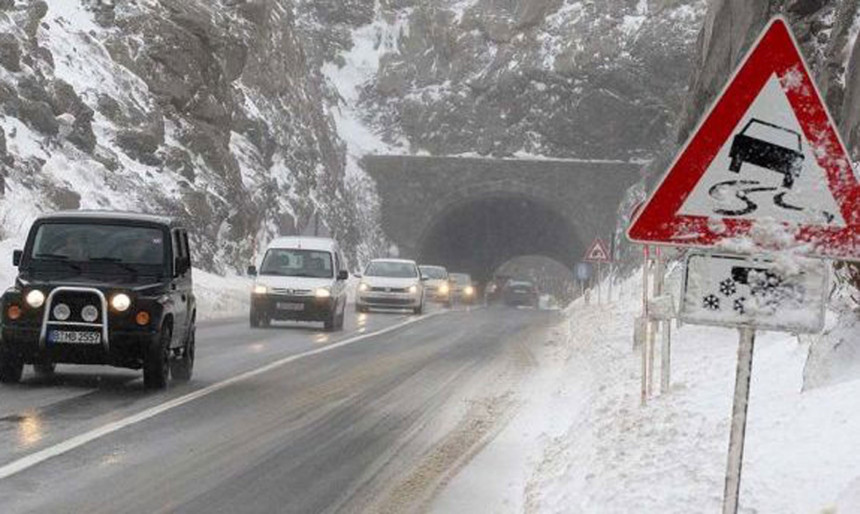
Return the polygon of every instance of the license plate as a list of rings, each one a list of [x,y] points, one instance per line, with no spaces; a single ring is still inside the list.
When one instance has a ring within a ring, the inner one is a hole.
[[[98,332],[87,332],[65,331],[53,331],[48,333],[48,341],[52,343],[65,344],[87,344],[96,345],[101,343],[101,334]]]
[[[277,302],[277,309],[281,310],[292,311],[303,311],[306,306],[302,303],[289,303]]]

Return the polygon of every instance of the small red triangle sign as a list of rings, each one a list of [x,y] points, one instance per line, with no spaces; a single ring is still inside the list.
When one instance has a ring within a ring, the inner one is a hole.
[[[605,242],[601,238],[596,238],[586,254],[585,259],[586,262],[610,262],[611,260],[610,253]]]
[[[765,249],[797,247],[806,254],[860,261],[860,185],[839,135],[785,20],[779,16],[771,22],[690,139],[627,232],[631,241],[682,246],[721,247],[751,253]]]

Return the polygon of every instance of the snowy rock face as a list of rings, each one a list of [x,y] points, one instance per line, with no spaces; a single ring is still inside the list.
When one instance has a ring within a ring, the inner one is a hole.
[[[165,0],[159,1],[66,0],[54,2],[32,1],[0,2],[0,135],[0,159],[6,192],[0,201],[0,221],[7,236],[19,238],[39,211],[63,208],[104,208],[165,212],[185,219],[195,232],[198,265],[216,271],[244,268],[256,245],[274,235],[306,232],[310,226],[324,225],[351,250],[355,248],[356,218],[345,182],[345,151],[326,108],[320,69],[307,62],[302,41],[296,36],[293,0]]]
[[[377,35],[378,62],[371,80],[361,85],[358,103],[363,121],[401,152],[441,154],[476,153],[489,156],[533,155],[588,158],[648,158],[657,151],[659,142],[667,136],[680,107],[692,64],[695,41],[705,9],[705,0],[607,0],[599,2],[568,0],[387,0],[315,1],[300,2],[304,27],[317,32],[316,40],[325,42],[318,58],[337,62],[340,52],[352,48],[354,31],[373,22],[390,29]]]

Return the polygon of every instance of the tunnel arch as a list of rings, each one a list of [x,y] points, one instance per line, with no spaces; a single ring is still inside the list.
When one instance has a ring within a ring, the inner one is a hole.
[[[577,260],[586,250],[576,228],[562,210],[562,206],[554,205],[552,201],[522,185],[516,190],[500,185],[495,189],[484,184],[479,191],[463,190],[449,198],[438,203],[418,239],[417,254],[420,262],[444,265],[451,271],[467,272],[480,282],[488,280],[501,265],[520,256],[541,255],[563,264],[571,271]]]

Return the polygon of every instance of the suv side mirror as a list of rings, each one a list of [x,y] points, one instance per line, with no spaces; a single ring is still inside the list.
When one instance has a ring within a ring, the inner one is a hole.
[[[340,281],[344,281],[348,280],[349,276],[349,272],[345,270],[340,270],[336,279]]]
[[[177,257],[175,261],[175,272],[177,276],[182,276],[186,274],[190,268],[190,259],[187,258]]]
[[[357,278],[362,278],[362,273],[360,272],[353,272],[353,276]]]
[[[256,266],[252,265],[247,267],[247,273],[249,276],[256,277],[258,273]]]
[[[430,280],[430,278],[426,276],[421,276],[419,281],[426,282]]]
[[[23,255],[23,254],[22,250],[15,250],[14,249],[12,258],[13,264],[13,266],[17,267],[20,265]]]

